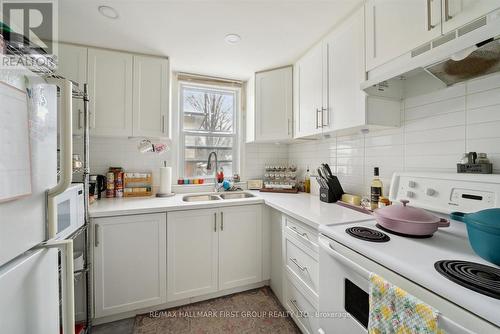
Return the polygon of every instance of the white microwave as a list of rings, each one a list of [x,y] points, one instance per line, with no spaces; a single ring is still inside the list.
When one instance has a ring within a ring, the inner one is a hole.
[[[55,238],[60,240],[66,238],[72,234],[82,226],[84,225],[85,214],[84,209],[84,197],[83,184],[79,183],[77,184],[73,184],[67,188],[64,192],[56,196],[54,200],[57,208],[57,229]]]

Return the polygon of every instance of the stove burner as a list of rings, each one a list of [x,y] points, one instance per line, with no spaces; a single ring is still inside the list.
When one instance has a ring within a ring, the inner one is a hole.
[[[367,241],[376,242],[388,242],[390,239],[390,237],[384,233],[370,228],[355,226],[357,227],[351,227],[347,229],[346,228],[346,233],[356,238]]]
[[[434,264],[435,269],[443,276],[456,283],[469,289],[496,299],[500,299],[500,269],[489,266],[471,262],[450,260],[441,260]]]
[[[384,227],[379,224],[376,224],[376,227],[384,231],[385,232],[396,235],[409,238],[419,239],[423,239],[432,237],[432,235],[414,235],[402,233],[390,230]]]

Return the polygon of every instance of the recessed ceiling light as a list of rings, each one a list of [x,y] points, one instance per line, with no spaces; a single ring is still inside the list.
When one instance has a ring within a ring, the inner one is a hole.
[[[112,7],[103,5],[98,7],[98,11],[104,16],[107,18],[113,19],[117,19],[119,16],[118,12]]]
[[[241,36],[237,34],[227,34],[225,37],[226,44],[227,43],[231,45],[234,45],[240,42],[241,40]]]

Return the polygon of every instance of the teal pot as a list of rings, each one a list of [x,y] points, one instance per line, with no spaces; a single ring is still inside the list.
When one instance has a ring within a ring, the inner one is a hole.
[[[472,213],[452,212],[449,218],[464,222],[467,228],[469,241],[474,251],[480,256],[486,260],[500,266],[500,208],[494,208]]]

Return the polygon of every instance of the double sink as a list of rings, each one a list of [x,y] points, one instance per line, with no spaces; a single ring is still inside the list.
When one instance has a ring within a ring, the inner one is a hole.
[[[187,195],[183,197],[183,201],[188,202],[214,201],[223,200],[237,199],[241,199],[255,197],[253,194],[245,192],[238,192],[230,193],[232,192],[228,192],[226,193],[222,193],[193,195]]]

